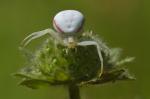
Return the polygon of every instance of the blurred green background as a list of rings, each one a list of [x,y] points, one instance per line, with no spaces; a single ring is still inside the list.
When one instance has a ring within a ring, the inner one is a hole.
[[[18,47],[21,41],[30,33],[41,30],[47,28],[52,27],[52,19],[55,14],[61,10],[70,9],[74,9],[79,10],[84,13],[86,19],[85,30],[92,30],[97,33],[107,42],[109,46],[114,47],[119,47],[123,48],[123,56],[135,56],[136,60],[129,65],[130,72],[136,76],[137,80],[135,81],[131,81],[117,82],[113,84],[106,84],[99,86],[82,87],[81,89],[82,99],[150,99],[150,79],[149,75],[150,65],[149,61],[150,57],[150,8],[150,0],[73,0],[11,0],[0,0],[0,99],[67,99],[67,90],[63,87],[56,87],[44,88],[37,90],[32,90],[24,87],[16,86],[19,80],[12,77],[11,74],[21,68],[24,63],[24,60],[19,52]]]

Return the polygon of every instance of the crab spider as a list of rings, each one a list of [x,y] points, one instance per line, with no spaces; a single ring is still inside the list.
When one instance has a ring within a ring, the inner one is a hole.
[[[56,14],[53,20],[53,25],[55,29],[58,32],[56,32],[53,30],[49,28],[41,31],[35,32],[31,34],[24,39],[22,43],[23,47],[25,47],[27,45],[33,40],[45,35],[48,34],[54,38],[54,42],[57,43],[59,42],[60,43],[63,45],[68,47],[69,48],[76,48],[76,46],[87,46],[92,45],[96,46],[99,57],[100,62],[101,64],[101,68],[99,76],[100,78],[103,72],[103,57],[102,57],[100,44],[95,40],[94,42],[94,40],[90,40],[78,42],[78,40],[75,41],[74,39],[79,31],[82,27],[84,22],[84,16],[81,12],[74,10],[63,10],[65,11],[60,11],[60,12]]]

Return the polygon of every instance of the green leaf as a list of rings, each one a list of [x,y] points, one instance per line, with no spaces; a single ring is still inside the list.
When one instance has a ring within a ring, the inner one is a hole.
[[[39,80],[31,79],[26,79],[22,81],[18,84],[34,89],[38,89],[42,87],[46,87],[51,85],[50,84],[48,81]]]
[[[53,81],[53,77],[46,75],[43,74],[39,69],[34,67],[35,66],[30,66],[32,67],[26,67],[22,69],[18,72],[13,75],[15,76],[25,79],[23,78],[28,79],[32,79],[30,80],[34,79],[38,80],[42,80],[46,81],[50,83],[53,83],[54,79]]]

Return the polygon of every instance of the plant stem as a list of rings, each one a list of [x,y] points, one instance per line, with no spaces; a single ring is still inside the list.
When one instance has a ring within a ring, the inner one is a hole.
[[[82,99],[80,97],[80,93],[79,86],[78,86],[74,84],[70,84],[72,85],[69,85],[69,99]]]

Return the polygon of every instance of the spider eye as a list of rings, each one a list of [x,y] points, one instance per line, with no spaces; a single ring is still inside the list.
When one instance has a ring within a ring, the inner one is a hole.
[[[64,33],[70,35],[72,35],[80,31],[82,28],[84,21],[84,17],[82,13],[78,11],[74,10],[66,10],[62,11],[57,14],[56,15],[53,20],[53,25],[56,31],[60,33]]]

